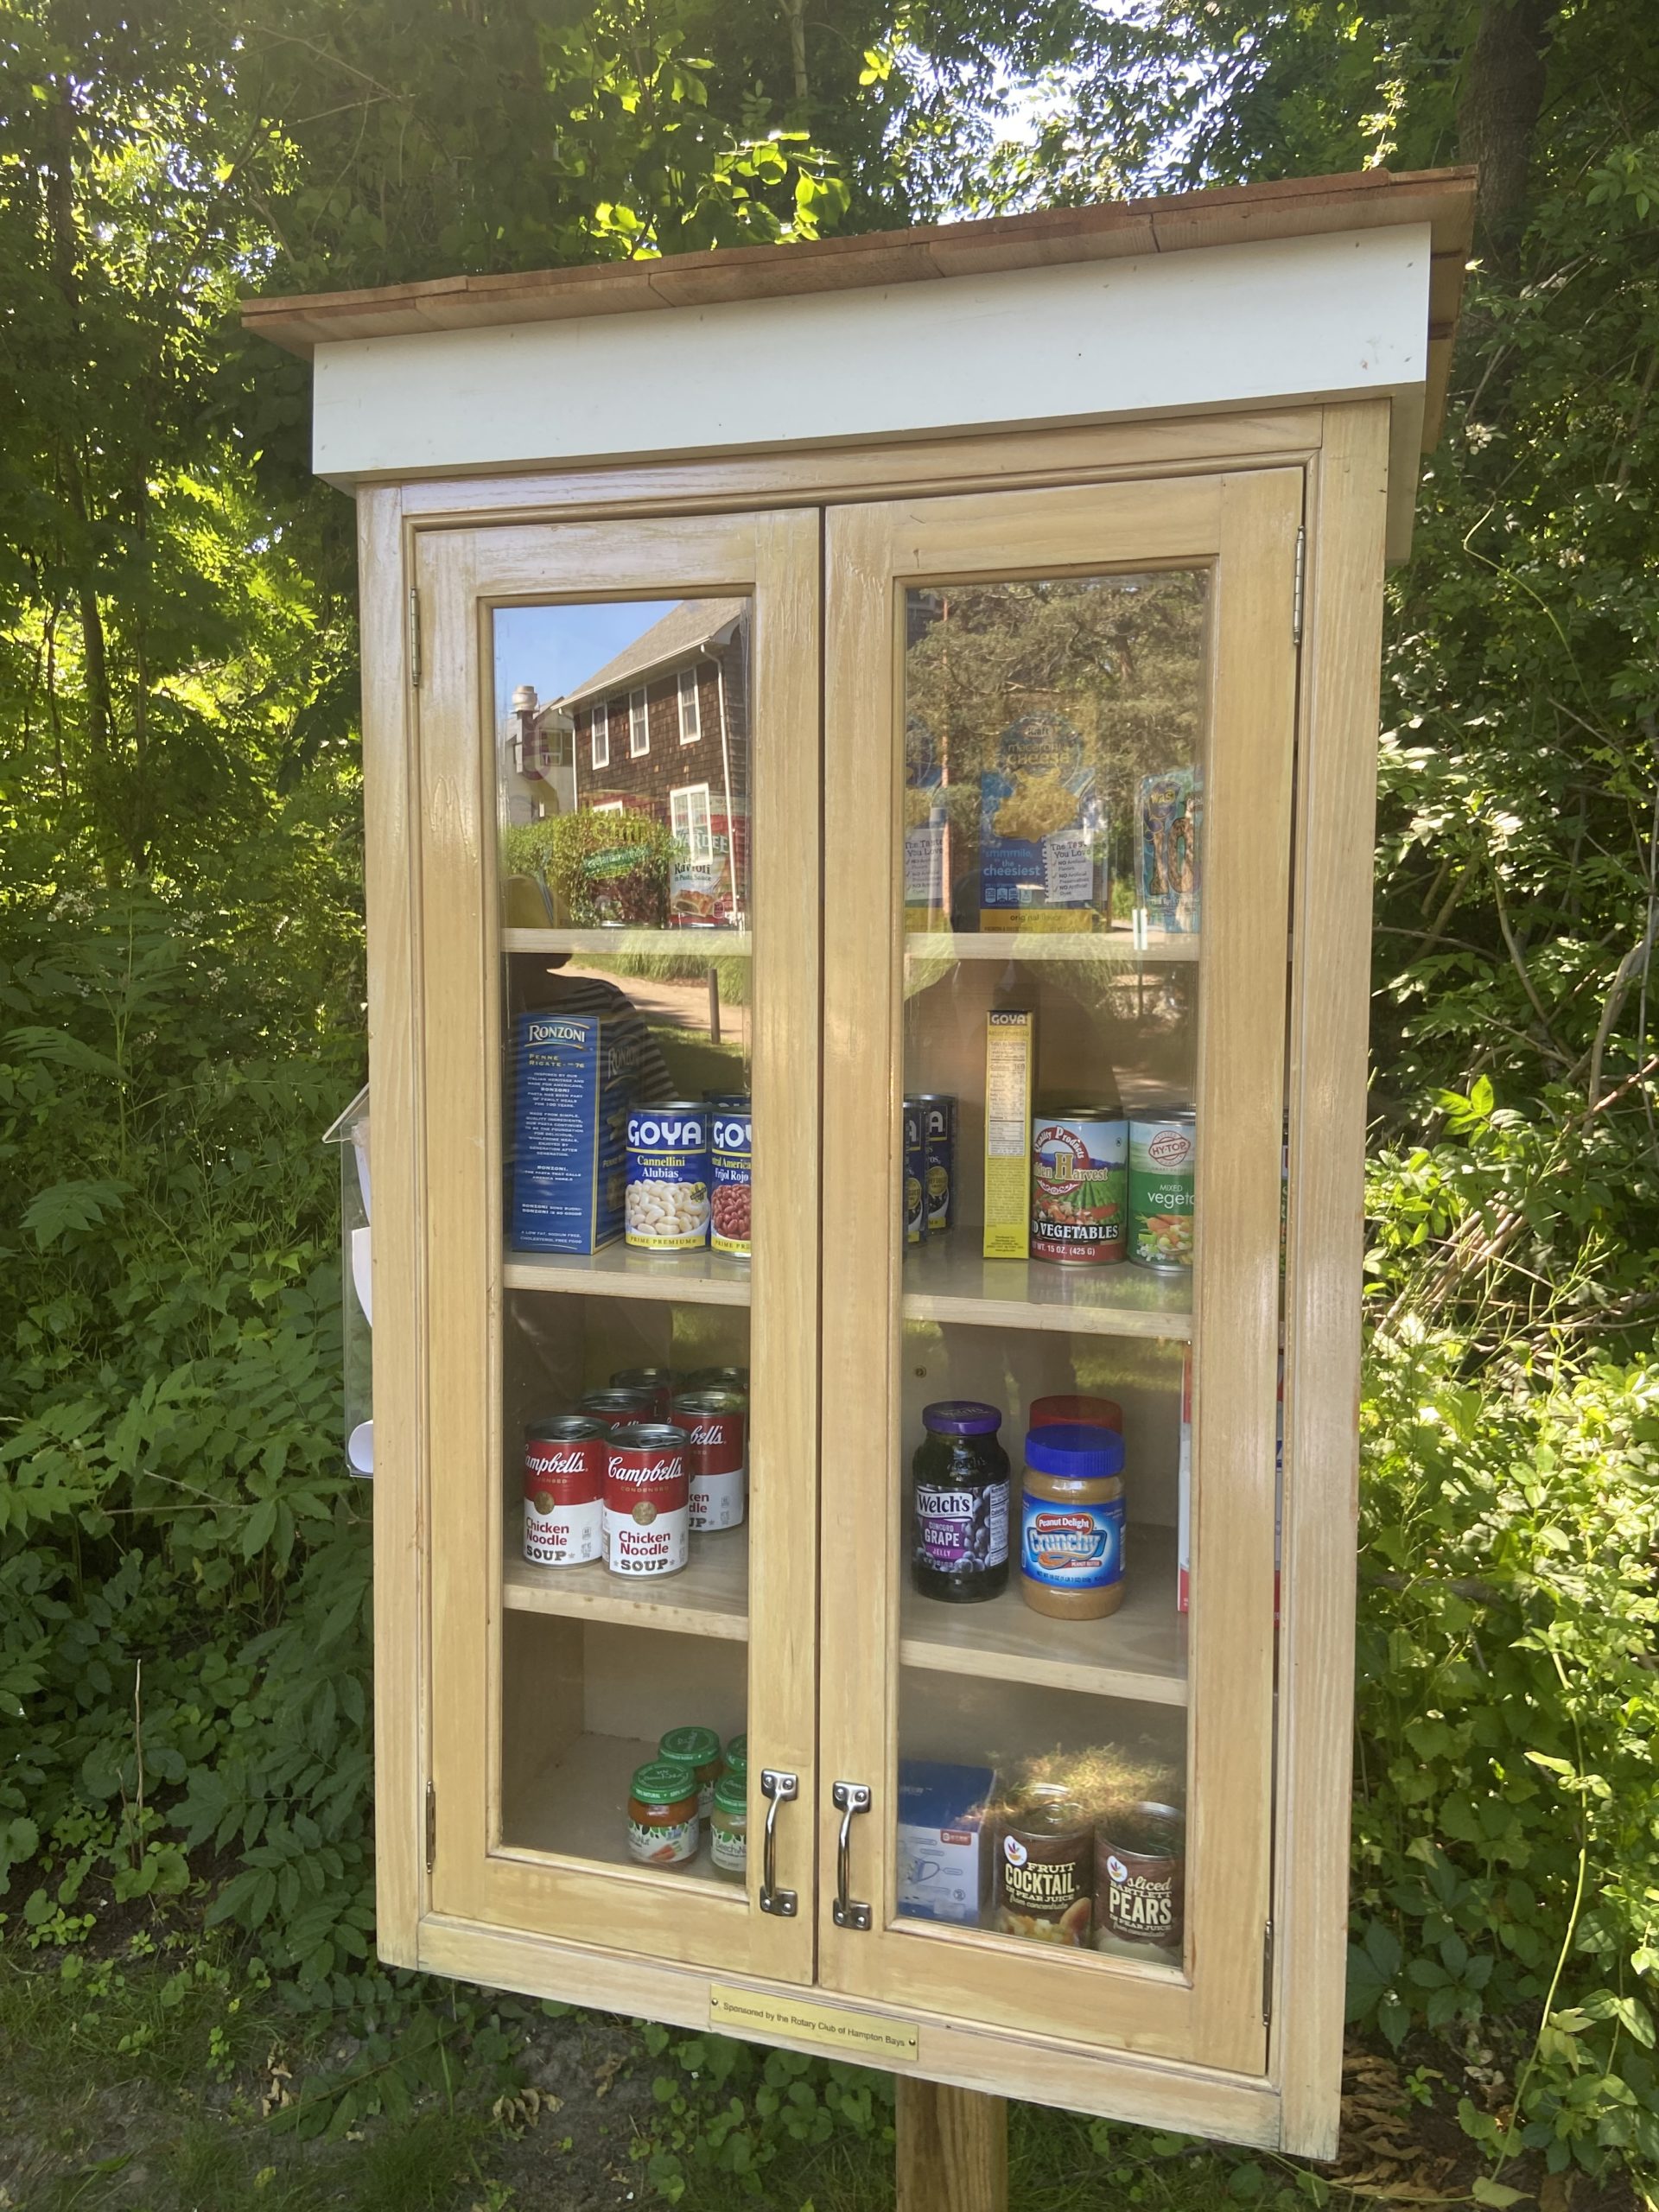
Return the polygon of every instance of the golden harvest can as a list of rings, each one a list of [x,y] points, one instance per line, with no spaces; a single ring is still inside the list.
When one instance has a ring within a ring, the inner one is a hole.
[[[1036,1115],[1033,1122],[1030,1255],[1032,1258],[1092,1265],[1122,1262],[1126,1249],[1128,1122],[1100,1107],[1080,1106]]]
[[[1141,1265],[1172,1272],[1190,1271],[1193,1262],[1194,1185],[1196,1155],[1196,1122],[1192,1113],[1178,1113],[1154,1119],[1135,1119],[1129,1124],[1129,1200],[1133,1259]]]

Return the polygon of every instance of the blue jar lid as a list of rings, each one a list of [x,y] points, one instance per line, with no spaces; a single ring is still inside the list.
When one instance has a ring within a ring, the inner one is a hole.
[[[1078,1480],[1096,1480],[1120,1474],[1124,1465],[1125,1453],[1122,1436],[1110,1429],[1080,1424],[1057,1424],[1030,1430],[1025,1443],[1026,1465],[1039,1472]]]
[[[997,1408],[982,1402],[966,1401],[938,1402],[925,1408],[922,1415],[923,1427],[931,1433],[949,1435],[978,1435],[994,1433],[999,1429],[1002,1415]]]

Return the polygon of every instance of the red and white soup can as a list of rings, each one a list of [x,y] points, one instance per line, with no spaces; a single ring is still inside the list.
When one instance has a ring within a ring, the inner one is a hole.
[[[674,1399],[671,1419],[684,1435],[690,1488],[690,1526],[694,1533],[708,1533],[738,1527],[744,1520],[747,1482],[747,1399],[739,1392],[711,1389],[681,1394]]]
[[[677,1427],[667,1423],[639,1422],[614,1429],[607,1443],[603,1528],[606,1560],[612,1573],[636,1579],[670,1574],[684,1568],[689,1557],[690,1493],[685,1434]]]
[[[562,1567],[594,1562],[601,1557],[604,1483],[608,1436],[602,1423],[579,1414],[547,1417],[526,1426],[524,1462],[524,1541],[525,1560],[538,1566]]]

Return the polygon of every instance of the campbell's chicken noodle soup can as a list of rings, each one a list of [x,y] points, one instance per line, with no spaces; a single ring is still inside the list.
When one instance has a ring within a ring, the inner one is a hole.
[[[748,1258],[751,1249],[752,1158],[752,1120],[747,1102],[721,1101],[713,1108],[710,1124],[710,1243],[712,1249],[730,1257]]]
[[[685,1437],[673,1424],[646,1421],[616,1429],[608,1439],[604,1492],[603,1529],[606,1562],[613,1573],[636,1580],[670,1574],[683,1569],[689,1558],[690,1494]]]
[[[613,1388],[588,1392],[578,1402],[578,1413],[600,1421],[609,1428],[658,1419],[658,1400],[656,1389],[624,1389]]]
[[[1032,1207],[1029,1249],[1031,1258],[1071,1264],[1106,1264],[1124,1260],[1128,1207],[1128,1121],[1102,1108],[1082,1106],[1036,1114],[1033,1122]]]
[[[530,1423],[525,1429],[524,1474],[524,1546],[526,1560],[542,1567],[575,1566],[599,1560],[602,1551],[603,1497],[608,1437],[601,1422],[578,1415],[559,1415]]]
[[[1139,1264],[1168,1272],[1189,1272],[1193,1265],[1194,1195],[1196,1156],[1196,1118],[1185,1111],[1149,1119],[1134,1118],[1129,1124],[1129,1205],[1133,1259]]]
[[[667,1421],[676,1382],[671,1370],[664,1367],[640,1367],[613,1371],[610,1378],[610,1389],[632,1394],[648,1394],[651,1400],[651,1418]]]
[[[707,1533],[737,1527],[744,1520],[747,1483],[747,1400],[737,1393],[711,1390],[683,1393],[674,1400],[671,1420],[684,1434],[690,1487],[690,1525],[693,1533]]]
[[[684,1391],[722,1390],[736,1394],[747,1405],[749,1394],[749,1370],[736,1366],[714,1366],[692,1371],[685,1376],[683,1387]]]

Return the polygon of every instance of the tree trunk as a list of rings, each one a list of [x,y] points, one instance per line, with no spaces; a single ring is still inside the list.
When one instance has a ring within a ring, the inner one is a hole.
[[[1528,178],[1533,137],[1543,101],[1546,80],[1545,58],[1560,0],[1484,0],[1477,36],[1466,60],[1457,112],[1462,158],[1479,164],[1478,224],[1483,246],[1491,258],[1501,264],[1512,257],[1524,225]]]

